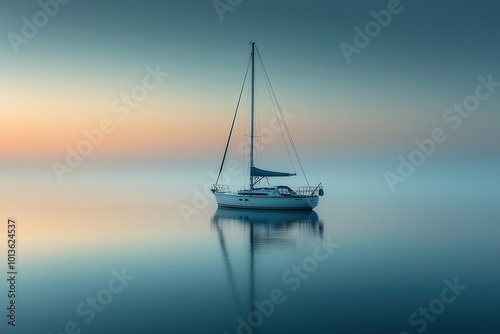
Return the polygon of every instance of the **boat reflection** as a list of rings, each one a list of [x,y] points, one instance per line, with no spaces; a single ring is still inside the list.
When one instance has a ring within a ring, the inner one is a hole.
[[[268,232],[266,235],[259,236],[271,242],[276,240],[271,240],[269,232],[273,231],[282,234],[286,232],[288,233],[283,235],[296,234],[298,235],[303,234],[317,235],[323,239],[323,233],[324,225],[315,211],[280,211],[262,210],[240,209],[218,208],[212,218],[212,225],[218,228],[217,226],[224,226],[238,224],[242,224],[243,229],[247,227],[252,231],[258,230]]]
[[[230,288],[236,307],[240,312],[244,312],[238,297],[238,293],[234,270],[230,260],[228,241],[225,237],[224,230],[230,229],[232,233],[236,229],[248,234],[249,246],[249,263],[250,267],[249,274],[249,302],[248,313],[255,311],[256,289],[255,269],[256,255],[260,250],[268,256],[275,250],[297,247],[297,242],[303,237],[309,237],[323,239],[324,229],[324,224],[315,211],[281,211],[259,210],[240,209],[218,208],[211,219],[212,228],[216,229]],[[253,333],[257,333],[255,328]]]

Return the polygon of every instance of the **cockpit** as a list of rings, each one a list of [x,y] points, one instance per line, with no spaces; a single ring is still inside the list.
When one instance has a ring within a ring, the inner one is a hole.
[[[285,196],[297,196],[297,194],[292,189],[287,186],[277,186],[276,189],[280,194],[280,195]]]

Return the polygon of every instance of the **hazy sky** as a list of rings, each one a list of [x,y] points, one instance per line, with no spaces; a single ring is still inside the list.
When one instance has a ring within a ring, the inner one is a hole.
[[[446,142],[446,152],[498,153],[500,90],[494,92],[454,131],[443,119],[446,110],[474,93],[480,76],[500,81],[499,5],[497,1],[432,1],[428,0],[378,1],[313,1],[223,0],[215,3],[209,0],[143,1],[107,1],[73,0],[55,7],[54,1],[42,0],[50,15],[38,13],[43,10],[36,0],[3,0],[0,5],[0,59],[2,66],[0,81],[0,153],[3,160],[62,159],[66,153],[65,146],[75,147],[85,138],[81,131],[99,128],[101,120],[109,117],[108,131],[93,152],[94,159],[121,157],[155,158],[221,154],[249,56],[249,40],[256,40],[281,105],[296,116],[290,126],[296,142],[309,152],[326,152],[330,154],[400,154],[413,147],[415,139],[428,137],[434,128],[443,127],[453,139]],[[146,82],[155,88],[146,91],[147,97],[127,108],[121,98],[143,84],[145,76],[157,69],[167,75]],[[355,26],[364,31],[368,22],[376,20],[370,11],[378,12],[386,27],[375,23],[368,46],[355,43]],[[342,42],[358,48],[348,62],[340,46]],[[384,14],[388,8],[393,11],[390,20]]]

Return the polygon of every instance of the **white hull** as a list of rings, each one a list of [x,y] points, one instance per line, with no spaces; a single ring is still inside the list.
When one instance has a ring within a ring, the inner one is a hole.
[[[219,207],[237,208],[258,209],[290,210],[311,210],[318,205],[319,197],[317,196],[277,197],[270,197],[246,195],[231,194],[215,192],[214,194]]]

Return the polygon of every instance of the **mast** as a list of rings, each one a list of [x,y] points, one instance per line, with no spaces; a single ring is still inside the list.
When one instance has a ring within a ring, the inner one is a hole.
[[[254,59],[255,53],[254,55],[255,45],[255,41],[251,41],[250,44],[252,45],[251,58],[252,65],[251,80],[251,136],[250,159],[250,169],[251,171],[253,166],[254,168],[254,97],[255,75],[255,63]],[[253,177],[250,171],[250,189],[253,189]]]

